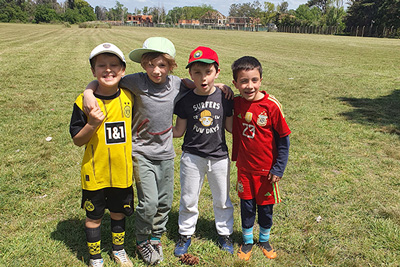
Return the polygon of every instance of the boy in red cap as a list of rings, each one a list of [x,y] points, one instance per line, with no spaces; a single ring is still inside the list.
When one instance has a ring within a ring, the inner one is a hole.
[[[257,211],[258,212],[259,234],[259,245],[265,256],[271,259],[276,258],[277,254],[269,243],[270,230],[272,225],[273,205],[280,202],[280,198],[278,182],[283,175],[288,160],[289,148],[289,136],[291,132],[287,124],[280,104],[276,98],[260,90],[262,78],[262,67],[259,61],[254,57],[247,56],[237,59],[232,65],[233,83],[240,93],[234,100],[233,138],[232,161],[236,161],[238,180],[237,189],[241,202],[241,213],[243,242],[238,253],[239,258],[243,260],[250,260],[253,244],[253,228]]]
[[[185,96],[176,104],[174,112],[177,116],[176,123],[173,129],[174,137],[180,137],[185,133],[180,164],[180,173],[181,193],[178,224],[180,237],[175,247],[174,256],[180,256],[186,253],[191,243],[191,237],[194,233],[199,213],[197,208],[200,191],[206,174],[213,197],[213,204],[216,228],[219,235],[219,246],[233,255],[233,244],[230,236],[233,231],[233,206],[229,197],[230,179],[230,163],[228,155],[228,150],[225,140],[225,130],[226,124],[231,125],[232,119],[233,101],[225,98],[223,93],[215,87],[214,82],[220,73],[218,56],[211,48],[199,46],[191,52],[188,63],[189,73],[196,87]]]

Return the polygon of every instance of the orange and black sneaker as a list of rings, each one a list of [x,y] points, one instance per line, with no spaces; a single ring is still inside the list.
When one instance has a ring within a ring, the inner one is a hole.
[[[239,249],[238,254],[239,259],[247,261],[249,260],[251,255],[253,244],[248,243],[246,244],[242,244]]]
[[[275,259],[277,257],[277,253],[275,251],[269,243],[269,241],[265,242],[260,242],[259,245],[262,250],[263,254],[268,258],[271,259]]]

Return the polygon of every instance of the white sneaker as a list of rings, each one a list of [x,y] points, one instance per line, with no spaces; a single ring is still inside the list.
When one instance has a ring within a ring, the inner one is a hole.
[[[127,255],[125,250],[123,248],[122,250],[116,251],[112,251],[113,257],[116,263],[120,265],[122,267],[133,267],[133,263],[132,262]]]
[[[89,263],[89,267],[103,267],[104,265],[103,259],[102,258],[100,259],[90,259]]]
[[[162,245],[160,240],[150,240],[150,243],[158,254],[159,254],[160,258],[160,262],[163,261],[163,252]]]

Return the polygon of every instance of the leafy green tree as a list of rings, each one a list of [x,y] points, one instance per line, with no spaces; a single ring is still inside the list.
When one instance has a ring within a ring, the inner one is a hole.
[[[12,1],[0,0],[0,22],[27,22],[28,18],[28,14],[23,10],[24,3],[18,4],[18,1]]]
[[[287,14],[288,12],[288,3],[287,1],[283,1],[282,3],[277,6],[277,11],[282,14]]]
[[[34,15],[36,24],[37,23],[41,23],[41,22],[45,23],[49,23],[55,21],[59,21],[60,17],[59,16],[56,12],[51,6],[50,4],[40,4],[36,6],[36,9]]]
[[[261,12],[260,13],[261,21],[262,25],[266,25],[274,20],[277,15],[277,13],[275,9],[275,5],[273,3],[269,2],[264,2],[264,10]]]
[[[307,3],[308,6],[311,7],[318,7],[322,12],[324,14],[326,13],[328,9],[331,5],[333,1],[331,0],[309,0]]]
[[[78,23],[83,22],[85,21],[82,15],[77,8],[71,9],[72,8],[67,8],[63,15],[63,21],[70,22],[68,23],[74,24]]]
[[[322,16],[322,12],[318,7],[314,7],[310,8],[307,4],[303,4],[298,7],[295,11],[295,15],[296,17],[299,21],[301,26],[317,26],[320,24],[319,22]]]
[[[252,3],[251,2],[240,4],[232,4],[230,7],[229,12],[229,16],[234,17],[249,17],[247,18],[254,17],[258,17],[262,9],[259,1],[256,1]]]
[[[365,26],[370,27],[373,25],[377,25],[383,28],[384,27],[390,28],[391,27],[400,28],[400,1],[396,0],[375,1],[369,0],[351,0],[350,5],[347,11],[346,23],[347,27],[356,26]]]

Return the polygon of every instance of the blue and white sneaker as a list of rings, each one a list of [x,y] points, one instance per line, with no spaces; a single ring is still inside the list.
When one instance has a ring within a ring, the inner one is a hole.
[[[104,266],[104,262],[102,258],[100,259],[90,259],[89,263],[89,267],[102,267]]]
[[[233,242],[230,236],[229,235],[225,235],[225,236],[220,235],[219,238],[218,242],[221,249],[230,253],[231,254],[235,253],[234,252],[233,246]]]
[[[178,242],[177,242],[175,247],[174,254],[175,256],[179,257],[187,253],[188,249],[191,244],[191,238],[190,236],[186,236],[180,235]]]

